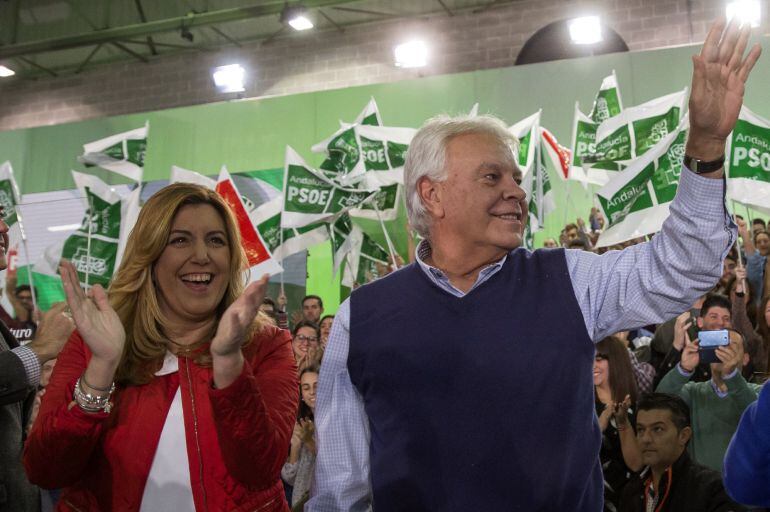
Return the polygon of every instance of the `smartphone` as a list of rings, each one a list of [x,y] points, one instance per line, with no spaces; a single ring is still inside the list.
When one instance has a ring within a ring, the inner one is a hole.
[[[700,331],[698,334],[700,363],[719,363],[720,361],[716,355],[716,349],[721,346],[725,346],[729,345],[729,334],[728,330],[714,330],[710,331]]]

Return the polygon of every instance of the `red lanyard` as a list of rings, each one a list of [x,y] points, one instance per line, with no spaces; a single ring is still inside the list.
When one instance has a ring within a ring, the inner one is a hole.
[[[663,505],[666,501],[669,494],[671,488],[672,478],[672,470],[670,466],[666,471],[667,477],[667,483],[665,492],[663,498],[657,505],[654,512],[660,512]],[[645,483],[645,510],[647,507],[647,501],[651,491],[653,487],[652,476],[650,476]]]

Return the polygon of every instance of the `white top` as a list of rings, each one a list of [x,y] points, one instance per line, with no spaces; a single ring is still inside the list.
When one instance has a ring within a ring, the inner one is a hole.
[[[195,511],[191,485],[185,433],[184,416],[181,398],[181,390],[178,388],[168,412],[143,495],[140,512],[154,512],[164,510],[172,510],[176,512]],[[159,376],[173,373],[178,371],[178,358],[167,351],[162,368],[155,375]]]

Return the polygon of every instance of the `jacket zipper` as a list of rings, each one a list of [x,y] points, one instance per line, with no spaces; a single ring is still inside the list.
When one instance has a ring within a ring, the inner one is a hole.
[[[191,408],[193,419],[194,432],[199,464],[199,478],[202,491],[205,510],[208,510],[207,497],[203,477],[203,472],[202,457],[198,433],[198,426],[195,402],[195,398],[193,390],[193,386],[190,375],[189,358],[185,358],[186,372],[191,400]]]
[[[258,512],[262,510],[263,510],[269,506],[273,505],[280,497],[274,497],[273,499],[257,508],[252,511],[253,512]]]

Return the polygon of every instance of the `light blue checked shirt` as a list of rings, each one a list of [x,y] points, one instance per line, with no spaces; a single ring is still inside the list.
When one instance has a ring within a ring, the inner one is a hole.
[[[722,261],[738,235],[726,208],[724,180],[708,179],[683,170],[677,194],[661,232],[649,242],[601,255],[577,250],[565,250],[565,256],[573,288],[589,334],[595,342],[620,331],[665,321],[690,308],[696,299],[711,289],[721,275]],[[362,398],[351,382],[347,367],[350,308],[348,299],[341,305],[334,322],[321,368],[315,418],[318,435],[318,452],[313,496],[305,507],[305,512],[356,511],[371,511],[372,490],[369,475],[369,425]],[[437,287],[455,296],[465,295],[453,286],[441,271],[424,263],[431,247],[423,243],[417,249],[418,264]],[[473,288],[480,286],[495,276],[505,259],[481,271]]]

